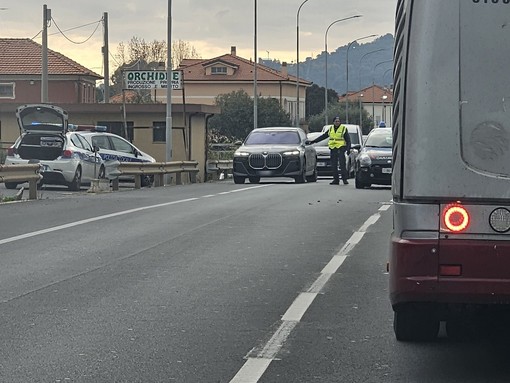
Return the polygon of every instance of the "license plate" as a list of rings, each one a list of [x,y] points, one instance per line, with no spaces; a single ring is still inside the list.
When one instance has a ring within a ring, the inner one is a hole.
[[[392,172],[392,168],[382,168],[382,173],[389,174],[393,173]]]
[[[317,162],[317,166],[319,167],[323,167],[327,165],[326,164],[325,162]]]

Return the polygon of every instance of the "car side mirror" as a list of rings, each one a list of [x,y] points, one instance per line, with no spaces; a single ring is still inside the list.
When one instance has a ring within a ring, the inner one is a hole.
[[[360,150],[361,148],[361,144],[355,144],[350,147],[353,149]]]
[[[96,153],[100,151],[100,150],[99,146],[95,145],[93,147],[93,151]]]

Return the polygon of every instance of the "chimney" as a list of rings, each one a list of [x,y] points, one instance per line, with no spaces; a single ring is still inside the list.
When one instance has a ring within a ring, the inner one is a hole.
[[[281,75],[284,77],[288,77],[288,73],[287,64],[286,62],[282,62],[281,71]]]
[[[231,55],[236,56],[236,46],[231,46]]]

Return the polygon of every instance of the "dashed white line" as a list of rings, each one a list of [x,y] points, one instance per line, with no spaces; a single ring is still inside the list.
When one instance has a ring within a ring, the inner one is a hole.
[[[377,222],[381,215],[377,213],[368,218],[358,231],[354,232],[338,253],[334,255],[328,264],[324,267],[319,276],[308,290],[309,291],[300,293],[282,317],[282,323],[278,329],[262,349],[260,353],[254,353],[255,348],[245,357],[246,361],[242,367],[229,383],[257,383],[283,346],[291,332],[294,329],[322,289],[346,259],[349,255],[349,253],[361,240],[369,227]]]

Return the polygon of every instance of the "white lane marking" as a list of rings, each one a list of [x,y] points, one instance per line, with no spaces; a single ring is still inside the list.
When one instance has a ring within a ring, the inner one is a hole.
[[[249,359],[244,365],[241,369],[236,375],[230,382],[233,383],[256,383],[260,377],[265,371],[270,364],[273,359],[265,359],[259,358],[257,359]]]
[[[32,232],[8,238],[0,240],[0,245],[1,245],[13,242],[56,231],[63,230],[68,228],[85,224],[106,219],[120,216],[135,213],[140,211],[158,208],[172,205],[194,201],[203,198],[209,198],[213,195],[206,195],[201,197],[191,198],[170,202],[142,207],[104,215],[91,218],[70,223],[53,227]],[[272,186],[270,185],[258,185],[256,186],[243,188],[235,190],[235,192],[242,191],[247,191],[263,187]],[[219,193],[216,195],[229,194],[227,193]]]
[[[379,209],[379,211],[387,211],[391,206],[391,204],[386,204],[382,206]]]
[[[285,314],[283,315],[282,320],[285,321],[292,321],[299,322],[306,311],[313,301],[317,295],[317,293],[304,292],[299,294],[298,296],[287,310]]]
[[[334,274],[343,263],[347,257],[346,255],[335,255],[330,261],[324,268],[321,272],[321,273],[325,275],[329,275]]]
[[[66,224],[53,227],[24,234],[0,240],[0,245],[32,237],[39,235],[48,233],[56,231],[97,221],[109,218],[116,217],[137,212],[145,210],[157,208],[187,202],[194,201],[199,198],[190,198],[187,199],[160,204],[137,208],[95,217]]]
[[[338,253],[334,255],[328,264],[324,267],[319,276],[314,282],[307,292],[301,292],[288,309],[282,318],[282,323],[279,328],[258,354],[253,351],[257,348],[252,349],[245,358],[246,362],[230,382],[231,383],[257,383],[283,346],[291,332],[297,325],[316,297],[329,280],[343,263],[349,254],[348,254],[361,240],[369,227],[377,222],[381,215],[377,213],[368,218],[358,231],[354,232]]]
[[[367,228],[372,225],[376,223],[380,217],[380,215],[381,214],[377,213],[368,218],[368,219],[364,224],[359,230],[361,232],[366,232]]]
[[[272,360],[275,358],[282,347],[285,341],[297,324],[297,321],[283,321],[283,322],[264,347],[257,355],[256,359],[267,359]]]

